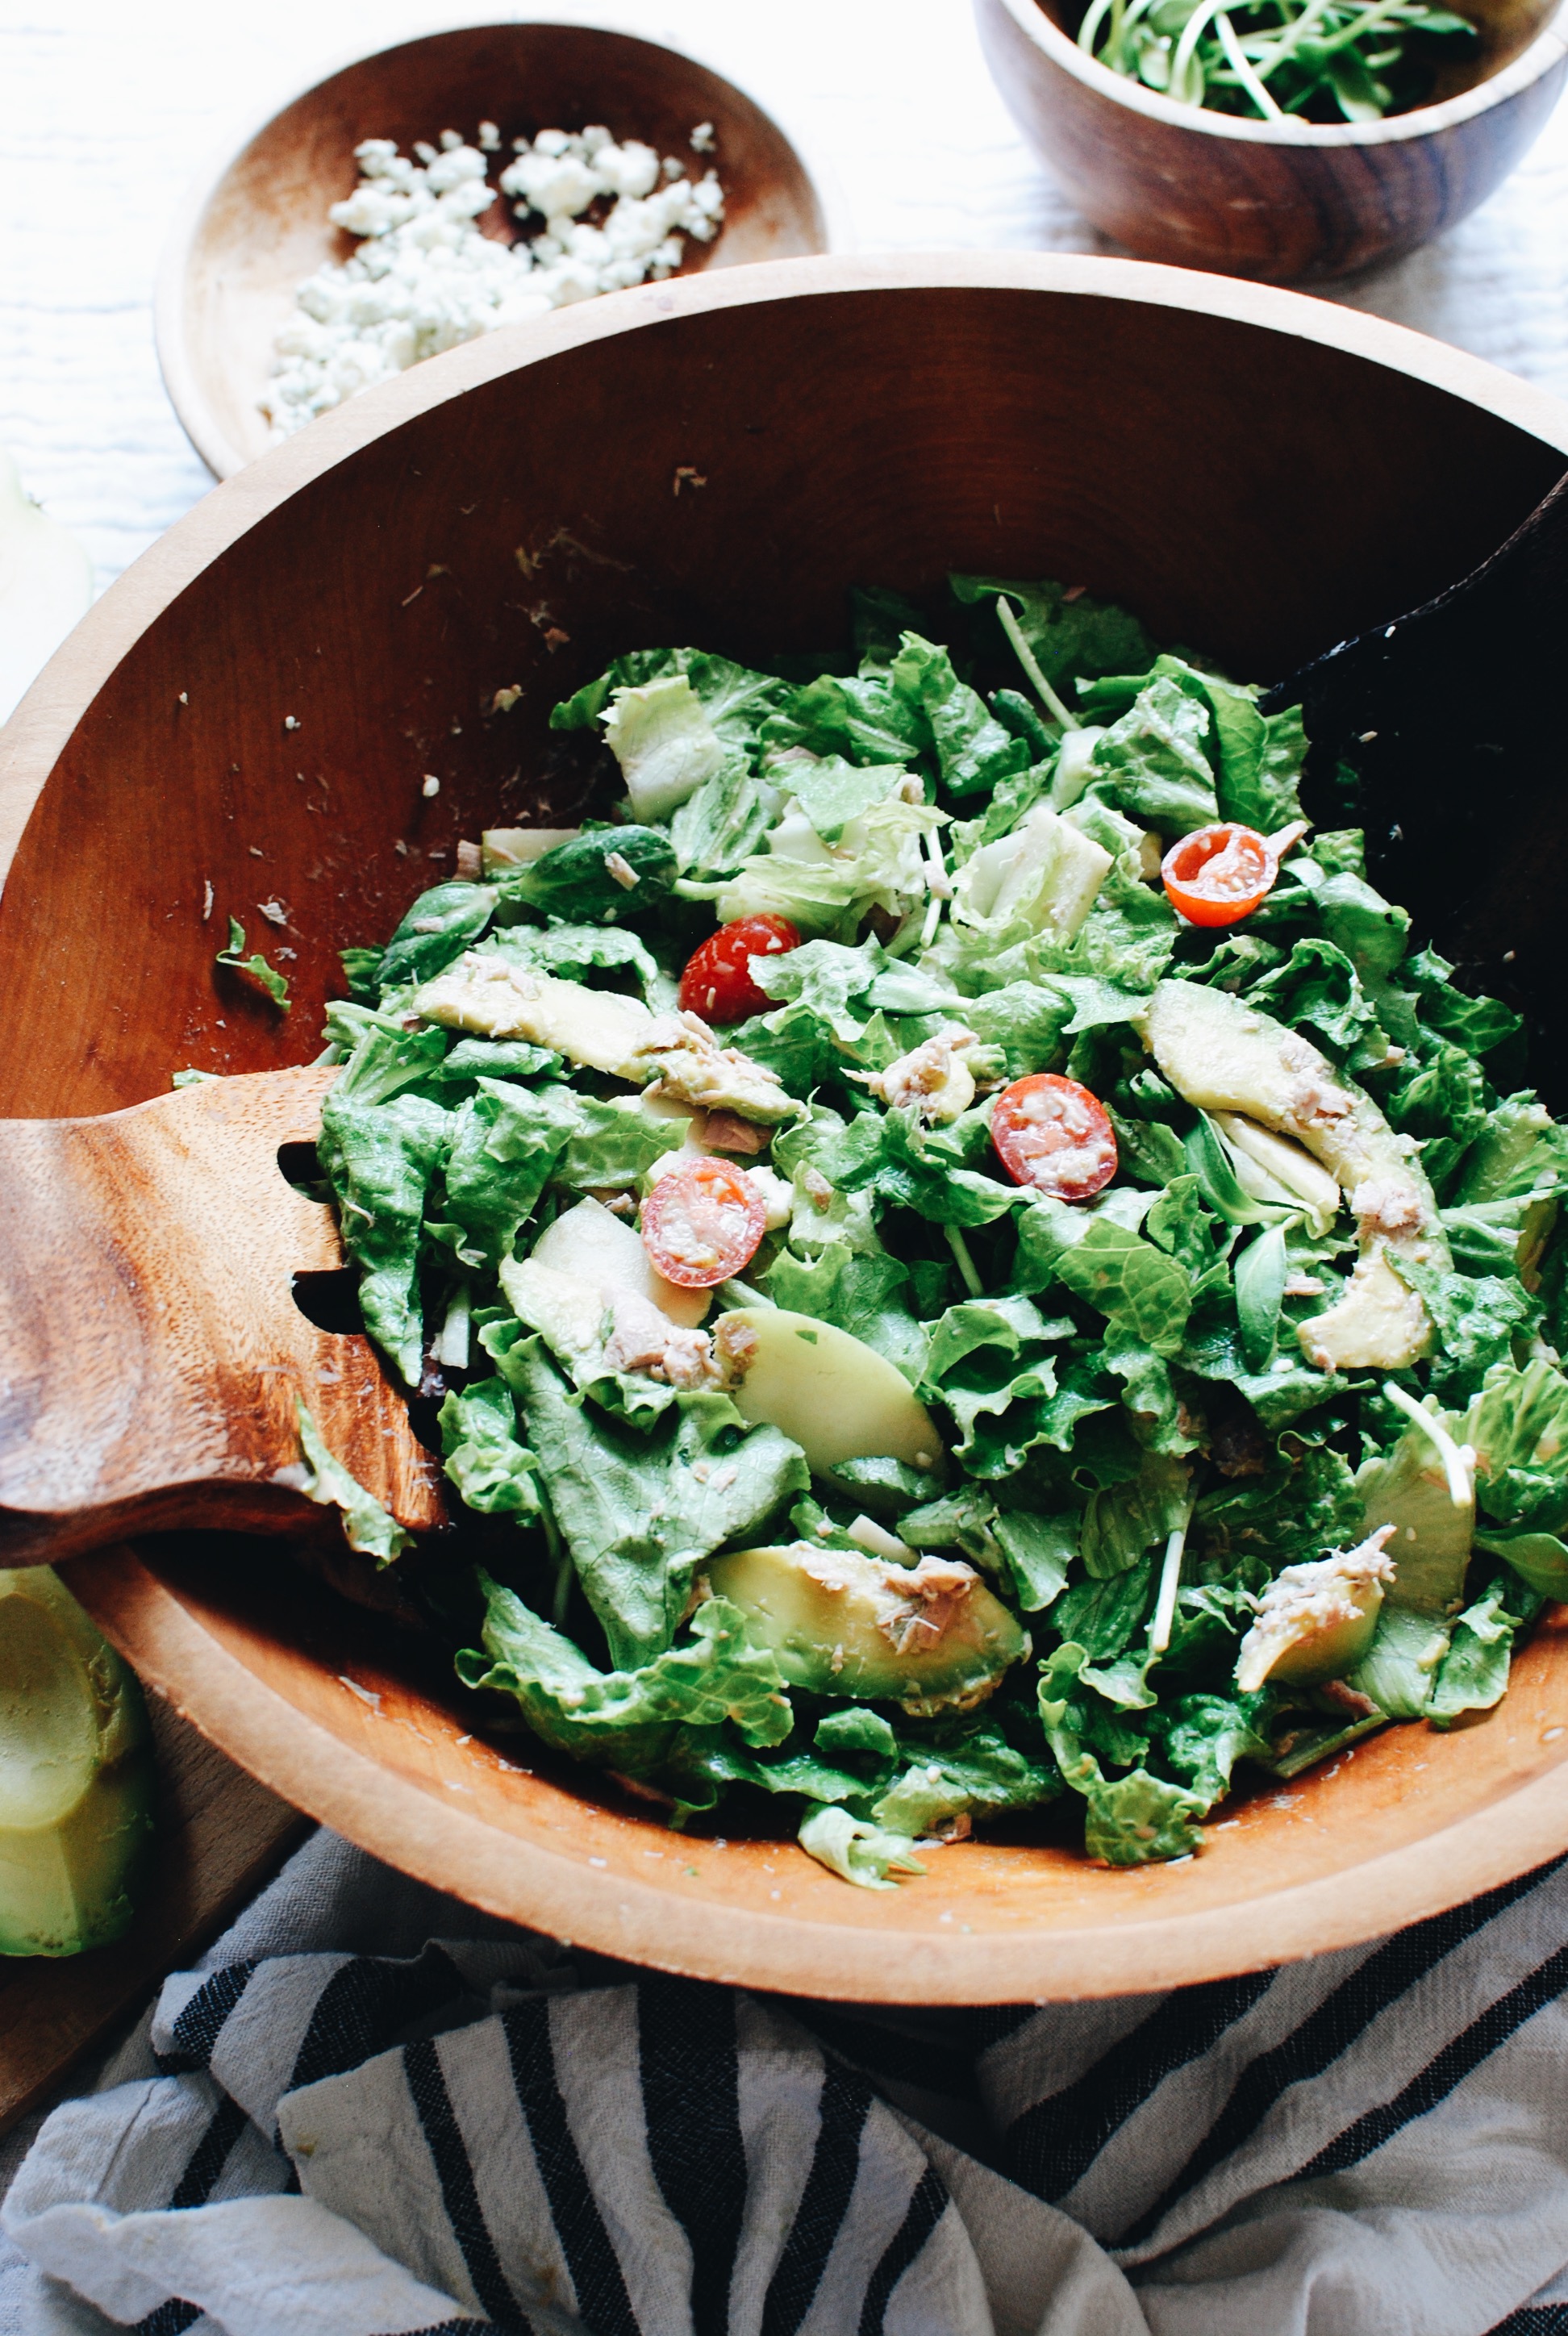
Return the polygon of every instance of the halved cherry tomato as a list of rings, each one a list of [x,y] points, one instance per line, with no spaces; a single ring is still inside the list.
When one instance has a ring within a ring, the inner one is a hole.
[[[769,1009],[774,1003],[750,978],[750,958],[785,952],[801,946],[801,935],[791,922],[780,916],[765,914],[738,920],[722,927],[699,946],[687,962],[679,985],[678,1003],[681,1009],[695,1012],[708,1021],[727,1026]]]
[[[1205,928],[1228,927],[1252,914],[1271,890],[1279,874],[1279,856],[1271,839],[1236,822],[1221,822],[1203,827],[1179,840],[1164,855],[1160,872],[1171,904],[1192,923]]]
[[[704,1157],[659,1179],[641,1206],[641,1237],[650,1260],[665,1279],[683,1288],[708,1289],[735,1275],[756,1251],[766,1226],[766,1208],[758,1189],[745,1172],[724,1161]]]
[[[1037,1074],[1015,1082],[998,1095],[991,1117],[991,1143],[1014,1182],[1069,1202],[1087,1201],[1103,1189],[1116,1173],[1118,1155],[1115,1134],[1102,1104],[1087,1088],[1073,1079],[1055,1074]]]

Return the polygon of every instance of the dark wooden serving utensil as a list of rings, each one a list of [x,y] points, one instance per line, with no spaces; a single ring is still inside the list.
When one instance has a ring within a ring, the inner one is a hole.
[[[0,1270],[0,1564],[29,1564],[67,1557],[134,1531],[214,1526],[297,1533],[309,1513],[300,1490],[299,1405],[307,1406],[331,1453],[407,1527],[435,1526],[444,1520],[434,1465],[412,1434],[405,1397],[386,1379],[365,1337],[321,1329],[301,1309],[345,1263],[333,1214],[289,1181],[289,1146],[312,1147],[332,1070],[309,1066],[204,1082],[102,1117],[0,1121],[0,1217],[6,1251]]]
[[[1469,980],[1513,1000],[1527,1017],[1532,1076],[1560,1109],[1568,1099],[1568,1007],[1560,979],[1564,897],[1568,897],[1568,824],[1563,821],[1563,637],[1568,610],[1568,476],[1564,477],[1495,552],[1438,596],[1339,643],[1280,683],[1264,703],[1272,711],[1300,701],[1312,749],[1313,810],[1325,826],[1356,818],[1368,831],[1369,866],[1384,891],[1413,910],[1420,937],[1431,937]]]

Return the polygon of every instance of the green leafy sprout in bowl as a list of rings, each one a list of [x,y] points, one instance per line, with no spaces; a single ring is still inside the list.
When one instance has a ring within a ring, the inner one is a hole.
[[[1475,26],[1465,17],[1421,0],[1247,0],[1227,7],[1219,0],[1091,0],[1077,34],[1078,47],[1112,70],[1183,103],[1253,119],[1366,122],[1426,103],[1435,81],[1436,43],[1475,39]]]

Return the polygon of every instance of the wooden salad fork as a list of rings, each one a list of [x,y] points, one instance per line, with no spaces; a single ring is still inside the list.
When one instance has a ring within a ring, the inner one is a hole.
[[[443,1523],[437,1465],[412,1432],[405,1395],[388,1379],[365,1335],[321,1330],[296,1304],[294,1277],[336,1273],[346,1264],[333,1212],[292,1184],[278,1159],[283,1146],[314,1144],[332,1067],[304,1067],[204,1081],[99,1118],[0,1121],[0,1563],[50,1562],[138,1532],[201,1527],[287,1533],[308,1519],[298,1414],[306,1406],[330,1453],[408,1529]]]

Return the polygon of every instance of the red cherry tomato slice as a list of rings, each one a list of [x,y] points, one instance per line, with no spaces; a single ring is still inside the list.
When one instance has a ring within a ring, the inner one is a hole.
[[[1232,822],[1205,826],[1181,839],[1164,855],[1161,871],[1164,888],[1173,905],[1191,922],[1203,928],[1228,927],[1252,914],[1271,890],[1279,874],[1279,858],[1270,840],[1252,829]]]
[[[697,948],[687,964],[679,985],[678,1002],[681,1010],[695,1012],[709,1022],[728,1026],[770,1009],[774,1003],[750,978],[750,958],[786,952],[801,946],[801,933],[781,916],[766,914],[741,919],[720,928]]]
[[[1115,1176],[1119,1160],[1113,1125],[1098,1098],[1078,1082],[1057,1074],[1036,1074],[1015,1082],[998,1095],[991,1118],[991,1143],[1014,1182],[1069,1202],[1085,1202],[1099,1192]]]
[[[765,1231],[766,1211],[760,1192],[745,1173],[725,1161],[704,1158],[659,1178],[641,1207],[641,1237],[651,1261],[665,1279],[683,1288],[711,1288],[738,1272],[755,1254]]]

